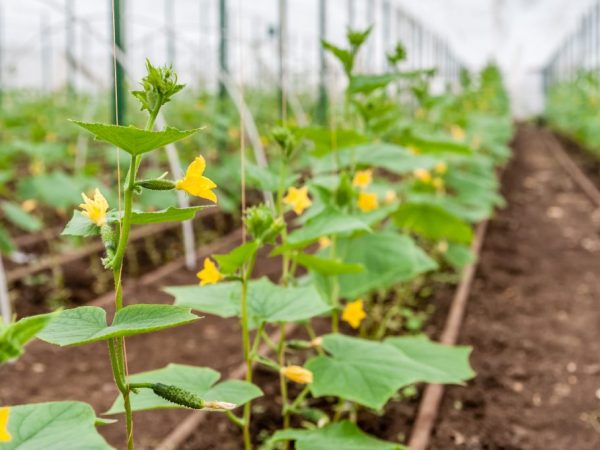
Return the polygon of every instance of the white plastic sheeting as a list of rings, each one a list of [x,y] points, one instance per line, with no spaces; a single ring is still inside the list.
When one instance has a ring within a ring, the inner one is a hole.
[[[515,114],[521,116],[538,112],[542,106],[540,70],[563,40],[576,26],[581,16],[595,0],[390,0],[446,40],[468,68],[477,69],[490,60],[496,60],[505,72],[513,100]],[[64,56],[65,36],[64,0],[0,0],[2,15],[3,80],[8,85],[54,88],[62,85],[66,77]],[[217,0],[171,0],[174,4],[174,18],[177,40],[175,51],[178,69],[188,79],[201,71],[207,72],[206,78],[210,80],[217,67]],[[272,62],[277,42],[268,35],[277,22],[277,0],[230,0],[230,28],[232,33],[231,64],[233,71],[239,62],[235,41],[243,41],[246,48],[245,64],[254,63],[253,69],[246,71],[248,76],[269,80],[276,67]],[[165,21],[165,0],[127,0],[127,43],[132,65],[143,72],[143,58],[148,55],[158,62],[166,60]],[[288,0],[289,7],[290,73],[299,80],[316,84],[318,69],[317,0]],[[109,60],[103,50],[83,28],[77,26],[72,51],[98,79],[108,84],[110,72]],[[110,0],[72,0],[76,15],[88,21],[98,34],[108,37]],[[341,41],[348,18],[348,0],[328,0],[328,38],[337,42]],[[356,8],[355,26],[364,28],[371,20],[381,29],[383,0],[353,0]],[[363,66],[379,68],[384,64],[382,34],[377,32]],[[78,76],[79,87],[90,87],[91,81]]]

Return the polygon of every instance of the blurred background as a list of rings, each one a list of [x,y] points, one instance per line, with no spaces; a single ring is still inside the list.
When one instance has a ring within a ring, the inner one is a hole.
[[[398,39],[406,43],[409,55],[408,65],[432,64],[445,58],[458,65],[477,71],[489,61],[496,61],[504,71],[513,99],[514,113],[521,117],[537,113],[543,108],[542,72],[568,36],[581,25],[582,16],[595,5],[592,0],[327,0],[286,0],[287,22],[285,26],[285,48],[281,55],[286,67],[289,90],[318,86],[320,70],[320,37],[336,43],[343,41],[346,27],[364,28],[371,24],[378,24],[376,32],[361,60],[361,71],[376,72],[386,65],[383,49],[392,47]],[[263,0],[252,2],[233,0],[118,0],[122,25],[121,43],[133,79],[139,79],[144,69],[143,61],[147,56],[156,63],[173,62],[186,83],[206,89],[217,89],[220,64],[225,63],[227,71],[253,85],[265,86],[277,80],[279,58],[280,0]],[[112,1],[75,0],[2,0],[0,8],[0,72],[2,87],[54,91],[70,86],[78,90],[97,92],[107,89],[112,81]],[[331,63],[328,68],[328,86],[333,87],[340,78],[337,65]],[[441,40],[439,48],[431,43],[436,39]]]

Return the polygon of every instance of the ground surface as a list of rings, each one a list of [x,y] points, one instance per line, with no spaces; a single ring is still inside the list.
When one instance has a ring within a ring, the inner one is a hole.
[[[489,227],[460,342],[474,346],[472,363],[479,376],[465,388],[453,387],[447,390],[431,450],[463,449],[474,450],[591,450],[600,448],[600,428],[597,416],[600,412],[600,241],[599,237],[600,213],[571,181],[543,145],[539,132],[530,127],[523,127],[517,136],[515,158],[504,175],[504,193],[508,202],[507,208],[499,212]]]

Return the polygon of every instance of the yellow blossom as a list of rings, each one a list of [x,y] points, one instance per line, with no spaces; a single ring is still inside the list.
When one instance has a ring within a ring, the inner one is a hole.
[[[322,249],[328,248],[332,244],[331,239],[330,239],[326,236],[321,236],[318,241],[319,245],[319,248]]]
[[[356,172],[352,181],[353,186],[358,187],[363,189],[367,187],[371,184],[372,180],[372,170],[368,169],[366,170],[361,170]]]
[[[434,169],[436,173],[442,175],[446,173],[448,168],[447,169],[447,164],[444,162],[440,162],[436,164],[435,169]]]
[[[229,411],[235,409],[239,405],[232,403],[220,401],[207,401],[204,406],[204,409],[210,410],[221,411]]]
[[[39,160],[35,160],[30,164],[29,168],[32,175],[38,175],[42,174],[45,170],[45,165],[43,161]]]
[[[345,307],[342,316],[342,320],[348,323],[352,328],[357,329],[366,316],[364,308],[364,303],[362,299],[357,299],[356,301],[348,303]]]
[[[237,128],[232,128],[228,130],[228,135],[231,140],[238,140],[240,137],[240,130]]]
[[[388,190],[385,194],[384,201],[386,204],[390,204],[395,202],[397,200],[397,196],[396,192],[392,190]]]
[[[434,188],[438,191],[443,191],[445,187],[445,184],[443,179],[438,177],[435,177],[431,182]]]
[[[301,384],[309,384],[313,382],[313,373],[310,371],[300,366],[293,365],[289,366],[280,368],[280,373],[286,378],[296,383]]]
[[[432,177],[430,172],[426,169],[418,168],[419,169],[415,169],[413,173],[415,177],[416,178],[420,181],[424,183],[428,183],[431,182]]]
[[[55,133],[48,133],[46,136],[46,142],[50,142],[52,143],[57,142],[58,138],[58,135]]]
[[[366,213],[371,211],[377,209],[379,205],[377,195],[373,193],[361,192],[360,191],[357,204],[360,210]]]
[[[416,155],[420,154],[420,150],[416,147],[412,145],[410,145],[407,147],[410,154]]]
[[[23,201],[21,205],[21,209],[26,212],[32,212],[36,207],[37,209],[37,201],[33,199],[28,199],[24,201]]]
[[[10,413],[10,407],[0,407],[0,443],[6,443],[12,441],[12,437],[8,430],[8,425]]]
[[[78,206],[82,209],[82,215],[86,217],[98,226],[103,226],[106,222],[106,214],[109,207],[108,203],[104,196],[101,193],[97,187],[94,193],[93,199],[91,199],[82,192],[83,203]]]
[[[323,342],[323,338],[321,336],[317,336],[319,337],[316,337],[310,341],[310,346],[313,348],[318,348],[322,347]]]
[[[308,195],[308,188],[305,186],[301,188],[290,187],[288,190],[287,195],[283,198],[283,202],[288,205],[292,205],[292,208],[297,215],[301,215],[304,211],[306,209],[312,205],[312,201],[310,199]]]
[[[455,141],[464,141],[465,137],[465,131],[460,127],[456,125],[452,125],[450,129],[450,132],[452,136]]]
[[[184,178],[176,182],[176,189],[184,191],[191,195],[209,200],[213,202],[217,203],[217,196],[212,190],[218,186],[213,181],[203,175],[206,165],[206,161],[202,156],[198,156],[188,167]]]
[[[197,276],[200,281],[200,287],[208,284],[215,284],[224,279],[224,276],[220,272],[214,262],[209,258],[205,258],[204,261],[203,269],[197,273]]]

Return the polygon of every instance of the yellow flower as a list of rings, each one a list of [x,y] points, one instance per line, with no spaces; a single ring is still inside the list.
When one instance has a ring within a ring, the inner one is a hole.
[[[442,175],[446,173],[448,168],[447,169],[447,164],[444,162],[440,162],[436,164],[435,169],[434,169],[436,173]]]
[[[33,199],[28,199],[24,201],[23,201],[21,205],[21,209],[26,212],[32,212],[36,207],[37,209],[37,201]]]
[[[12,437],[8,430],[8,425],[10,413],[10,407],[0,407],[0,443],[4,443],[12,441]]]
[[[237,128],[232,128],[228,130],[228,135],[231,140],[238,140],[240,137],[240,130]]]
[[[428,183],[431,182],[432,177],[430,172],[429,171],[425,169],[419,168],[420,169],[415,169],[413,173],[416,178],[420,181],[424,183]]]
[[[97,187],[94,193],[93,199],[91,199],[82,192],[83,203],[78,206],[83,210],[82,215],[86,217],[98,226],[103,226],[106,222],[106,214],[109,207],[108,203],[104,196],[101,193]]]
[[[313,348],[318,348],[322,347],[323,342],[323,338],[320,336],[318,337],[316,337],[310,341],[310,346]]]
[[[297,215],[301,215],[303,211],[312,205],[312,201],[310,199],[308,195],[308,189],[305,185],[304,187],[298,189],[294,187],[289,187],[287,194],[283,199],[284,203],[292,206],[292,208]]]
[[[366,213],[371,211],[377,209],[379,205],[377,195],[373,193],[361,192],[360,191],[357,204],[360,210]]]
[[[208,284],[215,284],[224,279],[224,276],[220,272],[214,262],[209,258],[205,258],[204,261],[203,269],[197,273],[197,276],[200,281],[200,287]]]
[[[364,303],[362,299],[357,299],[357,300],[346,305],[342,314],[342,320],[348,323],[352,328],[357,329],[366,316],[364,308]]]
[[[191,195],[209,200],[217,204],[217,196],[212,190],[218,186],[213,181],[203,175],[206,165],[205,159],[201,156],[198,156],[189,166],[183,179],[176,182],[176,189],[184,191]]]
[[[385,203],[388,204],[394,203],[397,199],[397,195],[395,191],[391,190],[388,190],[385,195],[384,200]]]
[[[310,371],[300,366],[293,365],[289,366],[280,368],[280,373],[286,378],[296,383],[301,384],[309,384],[313,382],[313,373]]]
[[[432,183],[433,187],[438,191],[443,191],[445,187],[445,184],[443,179],[438,177],[434,177],[436,178],[433,178]]]
[[[31,163],[29,168],[32,175],[38,175],[42,174],[45,170],[45,166],[44,162],[39,160],[36,160]]]
[[[322,249],[328,248],[332,243],[330,239],[326,236],[321,236],[318,241],[319,244],[319,248]]]
[[[409,145],[408,148],[409,153],[416,155],[420,154],[420,150],[416,147],[412,145]]]
[[[464,141],[465,137],[465,133],[463,129],[457,125],[453,125],[450,129],[450,132],[452,136],[455,141]]]
[[[367,187],[371,184],[372,180],[372,170],[368,169],[367,170],[357,171],[354,176],[352,184],[356,187],[363,188],[363,189]]]

